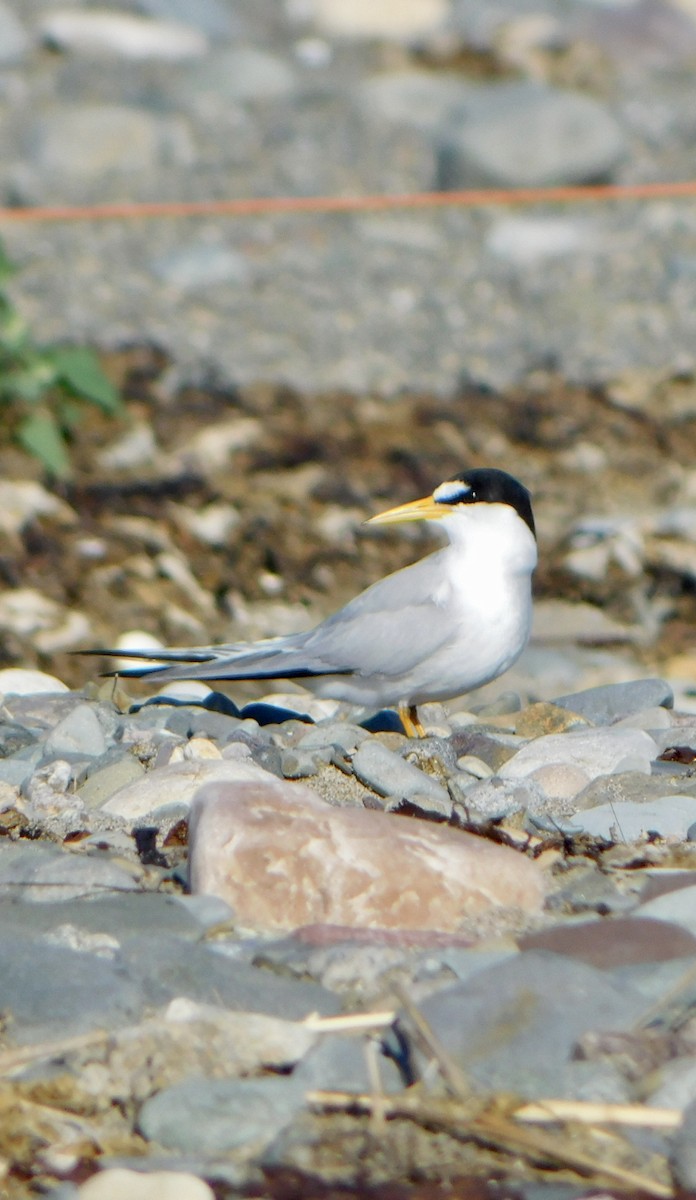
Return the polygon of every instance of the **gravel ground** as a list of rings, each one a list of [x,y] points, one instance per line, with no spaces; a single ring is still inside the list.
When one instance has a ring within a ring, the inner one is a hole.
[[[2,226],[8,250],[21,266],[12,293],[40,338],[93,343],[127,402],[121,425],[92,414],[75,434],[73,479],[53,489],[0,432],[0,697],[0,978],[3,1189],[11,1199],[44,1193],[61,1200],[262,1196],[549,1196],[696,1193],[694,1035],[696,762],[694,260],[695,208],[688,199],[643,204],[349,216]],[[160,0],[112,6],[110,23],[95,6],[7,0],[0,4],[0,198],[12,205],[679,179],[691,176],[696,18],[690,1],[638,3],[290,0],[286,3]],[[395,719],[316,701],[296,687],[169,691],[100,682],[98,666],[71,653],[135,630],[174,645],[305,629],[379,576],[425,553],[431,544],[418,529],[378,535],[361,528],[366,517],[474,464],[506,468],[533,490],[540,544],[535,637],[509,675],[470,697],[423,710],[427,739],[406,740]]]

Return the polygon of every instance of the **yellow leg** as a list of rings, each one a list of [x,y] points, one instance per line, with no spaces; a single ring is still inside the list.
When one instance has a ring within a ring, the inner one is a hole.
[[[415,705],[399,705],[398,712],[407,737],[413,738],[416,737],[422,738],[427,736],[424,728],[418,717],[417,708]]]

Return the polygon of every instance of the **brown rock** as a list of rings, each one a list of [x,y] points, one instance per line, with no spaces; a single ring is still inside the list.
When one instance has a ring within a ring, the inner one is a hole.
[[[586,719],[579,715],[548,702],[538,702],[529,705],[519,714],[515,723],[515,733],[519,736],[529,738],[555,733],[561,733],[574,728],[586,727],[590,724]]]
[[[625,917],[608,920],[594,920],[571,925],[564,925],[532,933],[519,939],[520,950],[546,950],[585,962],[599,968],[611,969],[622,966],[648,962],[660,962],[693,955],[696,950],[696,938],[686,930],[668,922],[652,918]]]
[[[455,829],[366,809],[336,809],[324,803],[308,788],[269,777],[266,782],[210,783],[199,791],[192,806],[189,837],[191,892],[217,894],[232,906],[240,923],[260,929],[290,929],[310,924],[333,924],[356,928],[457,930],[465,918],[503,907],[538,913],[543,901],[544,888],[541,868],[516,852]]]

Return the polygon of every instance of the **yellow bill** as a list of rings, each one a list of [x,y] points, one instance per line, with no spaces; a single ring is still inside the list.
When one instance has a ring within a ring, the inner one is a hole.
[[[433,497],[429,496],[387,510],[368,519],[364,524],[384,524],[441,518],[447,511],[451,511],[451,506],[436,502]]]

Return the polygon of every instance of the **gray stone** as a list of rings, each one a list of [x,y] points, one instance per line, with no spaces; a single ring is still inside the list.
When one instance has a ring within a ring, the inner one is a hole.
[[[573,804],[574,811],[596,807],[610,802],[614,804],[628,802],[639,805],[657,800],[672,794],[696,796],[696,778],[654,776],[651,772],[656,763],[652,763],[650,777],[643,773],[630,771],[611,775],[600,775],[589,784],[584,790],[574,797]]]
[[[287,749],[281,752],[280,770],[285,779],[300,779],[315,776],[319,771],[321,767],[329,764],[333,753],[331,747],[310,749],[305,750],[300,747],[293,749]]]
[[[406,761],[376,740],[370,740],[362,743],[353,757],[353,770],[359,780],[382,796],[397,796],[405,800],[410,800],[418,797],[431,798],[437,803],[446,804],[449,798],[446,788],[412,764]]]
[[[194,26],[207,36],[216,40],[237,36],[240,31],[240,21],[236,14],[219,0],[197,0],[194,6],[188,0],[140,0],[139,6],[147,15],[169,21],[176,21]]]
[[[36,739],[35,732],[27,729],[19,723],[9,721],[0,724],[0,757],[5,758],[28,746],[33,744]]]
[[[319,722],[303,733],[297,745],[304,750],[334,746],[346,753],[353,753],[369,736],[366,730],[358,726],[345,721],[329,720]]]
[[[118,790],[141,779],[145,773],[144,767],[134,756],[122,751],[119,757],[88,773],[87,777],[78,789],[79,798],[87,807],[98,808],[103,804]]]
[[[283,59],[264,51],[248,46],[240,46],[207,56],[201,63],[191,67],[179,82],[179,90],[186,103],[197,109],[203,109],[212,102],[216,107],[222,103],[242,103],[250,101],[265,101],[285,99],[297,89],[297,80],[294,72]]]
[[[66,690],[40,690],[26,693],[6,696],[4,700],[4,708],[13,720],[37,732],[50,730],[64,717],[68,715],[77,707],[84,703],[84,696],[77,692],[70,692]]]
[[[678,795],[661,796],[637,806],[632,802],[614,802],[583,810],[577,813],[573,819],[573,825],[589,835],[615,841],[632,842],[652,832],[663,838],[686,838],[690,827],[696,819],[696,796]]]
[[[696,1055],[676,1059],[666,1063],[658,1072],[659,1083],[646,1098],[651,1107],[666,1108],[675,1108],[683,1112],[692,1104],[696,1104]],[[696,1158],[694,1164],[696,1180]]]
[[[0,781],[7,784],[21,788],[28,782],[42,757],[42,747],[37,745],[29,745],[9,756],[0,760]]]
[[[334,1034],[322,1037],[321,1041],[305,1056],[293,1074],[293,1079],[307,1091],[321,1089],[360,1092],[370,1091],[373,1085],[368,1070],[364,1044],[361,1039]],[[387,1094],[402,1091],[403,1082],[392,1059],[383,1055],[377,1050],[377,1059],[382,1089]]]
[[[434,131],[443,127],[449,115],[470,101],[474,90],[472,85],[462,80],[458,75],[420,71],[387,72],[362,80],[354,90],[353,100],[371,120],[384,120],[409,125],[427,131]]]
[[[114,57],[134,61],[154,59],[172,63],[204,55],[208,48],[207,40],[200,31],[179,22],[153,20],[136,14],[105,10],[97,11],[64,10],[45,15],[40,24],[41,35],[48,44],[62,50],[90,57]]]
[[[168,141],[175,150],[162,119],[143,110],[122,105],[104,105],[57,107],[37,120],[32,135],[31,157],[34,165],[46,179],[72,179],[78,181],[97,180],[110,172],[133,173],[152,169],[153,164],[161,162]]]
[[[24,58],[29,48],[29,37],[12,8],[2,0],[0,4],[0,66],[11,66],[21,62]]]
[[[212,244],[188,244],[174,249],[166,256],[155,259],[152,264],[153,273],[164,283],[183,292],[191,292],[220,285],[245,285],[251,281],[251,271],[249,262],[242,254],[228,247]]]
[[[696,885],[673,890],[650,900],[641,905],[636,911],[637,916],[649,916],[681,926],[690,932],[696,933]]]
[[[85,945],[96,936],[117,945],[131,937],[150,935],[160,938],[175,937],[179,940],[197,941],[207,924],[198,920],[196,898],[172,896],[157,892],[144,893],[126,892],[93,896],[87,905],[81,899],[56,900],[50,906],[18,903],[23,893],[16,891],[0,899],[0,928],[16,937],[29,940],[54,933],[56,928],[69,929],[85,935]]]
[[[187,943],[184,954],[178,939],[135,935],[122,945],[122,964],[129,978],[136,980],[143,1003],[152,1006],[161,1006],[179,995],[203,1003],[224,1005],[227,1010],[257,1012],[290,1020],[303,1020],[311,1011],[330,1016],[338,1010],[338,1000],[325,989],[313,983],[278,978],[239,960],[237,947],[232,943],[227,954],[225,943],[195,944]]]
[[[214,711],[195,705],[177,705],[170,712],[166,722],[166,728],[176,734],[188,738],[201,735],[224,743],[239,730],[240,722],[238,717]]]
[[[518,811],[546,812],[551,804],[542,786],[531,779],[509,780],[493,777],[471,784],[458,798],[458,802],[466,812],[471,814],[474,818],[484,817],[488,820],[497,820]]]
[[[495,772],[525,744],[525,740],[512,734],[475,723],[467,726],[452,735],[449,742],[457,759],[466,756],[474,756],[480,759]]]
[[[141,1007],[137,984],[125,977],[117,961],[92,953],[78,952],[65,946],[36,941],[4,931],[0,933],[0,951],[4,968],[0,975],[0,1004],[2,1011],[11,1015],[13,1034],[18,1041],[42,1041],[55,1036],[64,1037],[98,1028],[127,1023]]]
[[[513,1091],[532,1098],[554,1095],[607,1099],[601,1075],[587,1079],[571,1060],[576,1042],[585,1032],[627,1029],[645,1007],[645,1000],[634,988],[616,986],[605,974],[581,962],[536,950],[512,957],[462,983],[431,996],[422,1003],[421,1010],[437,1038],[474,1085],[483,1089]]]
[[[475,97],[467,102],[458,122],[451,118],[443,140],[440,176],[444,188],[488,186],[538,186],[580,183],[609,178],[626,153],[626,140],[617,122],[604,106],[588,96],[525,82],[480,85]]]
[[[686,1193],[696,1189],[696,1101],[694,1101],[684,1110],[682,1123],[673,1138],[670,1156],[670,1164],[675,1180]]]
[[[145,1138],[168,1148],[189,1152],[213,1154],[242,1149],[258,1153],[305,1105],[305,1090],[291,1078],[271,1077],[257,1080],[189,1080],[164,1090],[145,1102],[140,1112],[138,1123],[139,1130]]]
[[[604,725],[640,712],[644,709],[655,707],[673,708],[674,696],[671,686],[665,681],[657,678],[648,678],[629,682],[603,685],[580,692],[562,696],[554,700],[555,704],[583,716],[595,724]]]
[[[101,855],[84,853],[77,850],[61,849],[51,843],[25,840],[0,844],[0,896],[20,896],[23,900],[53,904],[58,900],[98,894],[112,890],[125,891],[134,889],[138,886],[133,876],[120,866]]]
[[[105,753],[107,745],[101,725],[92,706],[85,703],[76,707],[53,728],[44,739],[44,751],[46,756],[60,757],[66,754],[80,754],[92,757],[97,757]]]

